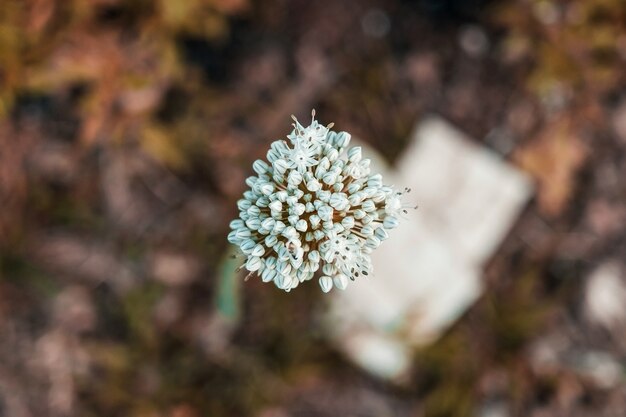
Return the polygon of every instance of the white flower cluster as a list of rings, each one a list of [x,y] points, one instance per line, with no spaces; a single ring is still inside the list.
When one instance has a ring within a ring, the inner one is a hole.
[[[326,293],[334,287],[345,289],[349,280],[372,274],[372,267],[369,254],[388,238],[388,230],[397,227],[399,214],[406,211],[400,200],[402,193],[382,184],[382,175],[370,173],[370,159],[362,159],[361,147],[352,147],[341,157],[350,140],[349,133],[331,131],[332,124],[324,127],[316,122],[314,110],[311,124],[304,128],[294,116],[294,130],[287,137],[289,141],[280,140],[273,142],[267,154],[268,163],[257,159],[252,165],[257,175],[247,178],[246,183],[250,188],[237,203],[240,213],[238,218],[230,223],[231,231],[227,240],[239,247],[247,258],[244,266],[251,274],[257,273],[265,283],[273,281],[278,288],[289,291],[318,274],[320,287]]]

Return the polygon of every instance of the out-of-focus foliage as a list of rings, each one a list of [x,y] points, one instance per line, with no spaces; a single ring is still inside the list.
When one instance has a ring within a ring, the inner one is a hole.
[[[182,79],[189,84],[189,78],[199,78],[196,70],[180,64],[184,54],[180,49],[180,38],[195,36],[210,42],[229,36],[228,16],[245,12],[249,5],[246,0],[197,0],[180,2],[133,0],[96,0],[87,2],[79,0],[7,0],[0,11],[0,90],[1,116],[6,117],[12,110],[17,98],[23,94],[61,94],[79,90],[81,94],[77,103],[78,116],[80,120],[80,140],[85,144],[92,144],[113,131],[118,138],[125,136],[127,128],[139,128],[138,135],[145,143],[146,148],[158,158],[178,167],[184,163],[184,158],[172,143],[171,136],[161,131],[150,118],[163,102],[164,95]],[[143,128],[147,129],[145,135],[141,135]]]
[[[539,197],[539,203],[545,212],[552,215],[560,213],[564,209],[575,186],[575,176],[588,155],[588,151],[576,130],[576,123],[566,116],[561,120],[555,121],[543,131],[529,144],[516,153],[517,160],[520,166],[535,177],[541,190]]]
[[[86,156],[95,146],[135,142],[149,155],[172,169],[189,168],[189,157],[198,153],[198,136],[189,136],[167,128],[160,117],[176,111],[172,108],[171,92],[187,89],[201,89],[202,72],[185,60],[184,39],[196,36],[204,42],[219,42],[229,36],[229,19],[231,15],[245,13],[250,4],[244,0],[198,0],[182,2],[134,0],[125,1],[111,0],[6,0],[0,9],[0,121],[5,135],[11,130],[9,117],[30,119],[13,134],[22,137],[16,146],[5,146],[12,151],[0,154],[3,170],[0,191],[10,197],[11,210],[7,210],[0,220],[0,243],[12,238],[22,222],[11,213],[22,213],[27,200],[28,178],[17,168],[30,158],[38,142],[36,131],[22,128],[32,126],[32,115],[39,111],[38,121],[48,123],[43,128],[47,134],[78,141],[66,150]],[[59,159],[48,158],[46,164],[58,167]],[[43,114],[51,110],[55,114]]]
[[[548,0],[520,0],[505,3],[497,12],[496,17],[508,32],[508,38],[505,44],[505,53],[511,61],[530,60],[532,67],[528,80],[528,88],[545,100],[550,100],[554,94],[564,94],[568,99],[583,101],[588,99],[587,94],[594,95],[613,92],[624,80],[624,61],[626,57],[626,4],[619,0],[574,0],[570,1]]]
[[[561,212],[569,200],[574,189],[573,179],[587,156],[582,150],[585,142],[593,142],[593,136],[607,134],[600,131],[610,125],[610,115],[605,106],[606,101],[617,98],[626,81],[626,3],[620,0],[519,0],[505,3],[496,9],[496,19],[508,33],[502,51],[508,63],[530,67],[525,79],[526,87],[540,102],[548,119],[545,129],[537,133],[532,143],[520,150],[516,157],[520,164],[538,178],[540,206],[546,214],[555,215]]]

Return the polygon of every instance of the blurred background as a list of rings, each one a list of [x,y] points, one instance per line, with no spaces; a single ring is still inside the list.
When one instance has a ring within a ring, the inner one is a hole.
[[[626,416],[626,292],[626,3],[622,0],[361,0],[2,0],[0,10],[0,417],[50,416],[285,417],[294,416]],[[427,113],[440,116],[535,179],[536,193],[485,268],[483,296],[436,341],[413,352],[411,373],[401,385],[383,381],[354,366],[326,337],[320,319],[329,303],[313,281],[288,295],[255,279],[239,285],[227,279],[237,265],[228,262],[226,235],[254,159],[264,156],[270,142],[287,134],[292,113],[305,120],[313,107],[320,119],[363,139],[392,164],[404,151],[416,122]]]

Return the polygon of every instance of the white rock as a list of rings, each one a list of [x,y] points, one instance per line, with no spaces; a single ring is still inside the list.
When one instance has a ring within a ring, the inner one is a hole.
[[[626,285],[624,273],[620,265],[617,261],[610,261],[601,265],[593,271],[587,282],[585,292],[585,302],[584,307],[587,318],[593,323],[601,325],[609,329],[613,329],[616,325],[626,323]]]
[[[394,172],[385,169],[381,158],[374,159],[371,164],[374,172],[382,172],[385,183],[413,189],[403,200],[420,206],[418,210],[410,211],[406,219],[399,219],[398,227],[389,232],[389,237],[371,254],[375,275],[352,283],[347,291],[336,292],[333,296],[329,331],[336,342],[353,361],[382,378],[401,379],[409,370],[412,346],[430,343],[449,326],[480,296],[482,289],[481,277],[483,264],[492,256],[531,194],[532,188],[528,178],[495,154],[476,144],[443,120],[431,118],[419,124],[411,143],[401,158]],[[354,218],[360,220],[367,214],[355,209]],[[366,148],[365,154],[371,155],[375,152]]]

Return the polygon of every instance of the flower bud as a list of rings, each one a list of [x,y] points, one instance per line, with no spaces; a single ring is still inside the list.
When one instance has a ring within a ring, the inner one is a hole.
[[[351,137],[350,133],[344,132],[339,132],[336,138],[335,139],[335,143],[338,148],[345,148],[349,144]]]
[[[273,211],[280,212],[282,211],[282,204],[280,201],[276,200],[269,204],[269,208]]]
[[[308,227],[307,222],[303,219],[302,219],[298,221],[295,226],[296,230],[301,231],[299,232],[304,232],[306,231]]]
[[[346,216],[341,222],[341,224],[345,227],[343,228],[349,229],[353,228],[355,223],[354,217],[350,216]]]
[[[327,293],[332,289],[333,285],[333,279],[328,276],[322,276],[319,280],[319,284],[321,288],[324,293]]]
[[[232,220],[229,225],[231,229],[238,229],[244,226],[244,221],[240,219],[234,219],[236,220]]]
[[[345,290],[347,288],[348,282],[348,278],[343,274],[338,274],[334,276],[333,281],[335,287],[341,290]]]
[[[388,216],[384,219],[383,223],[383,227],[388,230],[393,229],[397,227],[399,223],[397,219],[398,218],[396,218],[392,216]]]
[[[252,204],[251,201],[250,201],[246,199],[241,199],[237,201],[237,206],[239,210],[244,211],[251,207]]]
[[[249,257],[245,265],[246,269],[251,272],[259,270],[261,267],[263,262],[262,261],[259,257],[253,256]]]
[[[362,150],[360,146],[356,146],[349,149],[347,153],[348,157],[351,162],[355,163],[360,161],[362,156]]]
[[[259,159],[253,162],[253,170],[260,175],[270,172],[270,166],[265,162]]]
[[[264,242],[265,244],[268,248],[272,248],[278,241],[278,238],[274,235],[269,235],[265,238]]]

